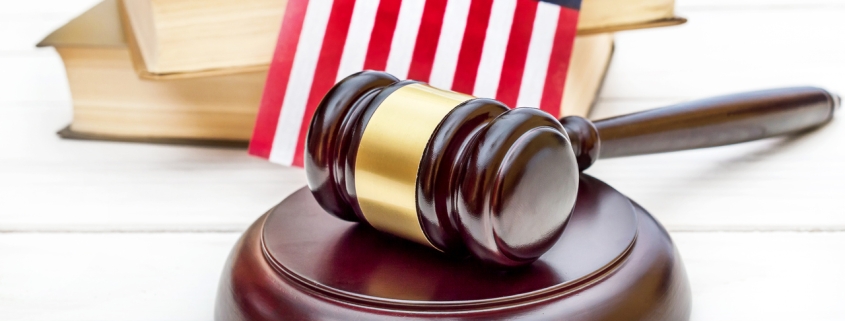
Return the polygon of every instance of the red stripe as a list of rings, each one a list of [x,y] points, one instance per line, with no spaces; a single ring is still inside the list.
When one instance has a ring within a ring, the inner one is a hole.
[[[517,1],[514,15],[514,19],[510,33],[497,92],[496,99],[509,106],[516,107],[523,74],[526,62],[529,45],[538,4],[536,1],[527,0]]]
[[[474,0],[470,5],[467,23],[458,59],[453,83],[452,90],[459,92],[471,94],[473,91],[482,52],[488,24],[491,13],[493,1],[487,0]]]
[[[425,82],[429,81],[430,76],[439,39],[443,22],[447,0],[428,0],[425,5],[424,11],[421,19],[421,23],[416,40],[415,48],[408,74],[408,78]]]
[[[382,0],[379,5],[377,12],[373,29],[368,47],[367,54],[364,65],[364,69],[377,70],[381,71],[385,70],[396,25],[401,4],[401,0]],[[362,0],[366,2],[371,0]]]
[[[578,11],[565,7],[561,7],[556,31],[542,96],[540,106],[538,106],[556,117],[560,117],[560,111],[567,70],[569,66],[572,49],[577,29]]]
[[[249,149],[250,154],[269,159],[283,101],[289,81],[291,69],[299,40],[308,3],[308,0],[290,0],[287,5],[275,51],[268,74]]]
[[[344,46],[346,41],[355,2],[350,0],[335,1],[330,14],[318,61],[315,68],[314,77],[307,102],[300,129],[295,155],[293,161],[293,166],[303,166],[304,160],[304,146],[306,137],[313,115],[321,100],[335,83]]]

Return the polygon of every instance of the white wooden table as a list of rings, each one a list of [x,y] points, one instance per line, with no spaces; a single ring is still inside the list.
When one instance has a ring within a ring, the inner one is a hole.
[[[275,166],[236,150],[61,140],[53,133],[71,121],[70,96],[61,62],[52,48],[34,49],[36,41],[98,0],[12,1],[0,1],[0,320],[210,320],[217,283],[225,258],[241,231],[266,210],[305,183],[302,170]],[[845,120],[841,117],[824,128],[794,139],[777,139],[722,148],[602,161],[588,171],[636,200],[655,215],[671,233],[686,264],[693,292],[693,320],[845,320]],[[594,116],[599,118],[712,95],[770,87],[809,84],[845,92],[845,0],[678,0],[677,12],[691,20],[685,26],[619,33],[615,57]]]

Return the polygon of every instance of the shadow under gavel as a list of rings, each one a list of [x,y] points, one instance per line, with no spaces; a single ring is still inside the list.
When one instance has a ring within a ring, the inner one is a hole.
[[[312,120],[307,138],[305,164],[309,187],[318,203],[328,212],[342,219],[361,222],[382,231],[449,253],[470,255],[484,262],[499,266],[510,267],[530,264],[549,249],[563,232],[576,199],[580,173],[598,159],[726,145],[799,132],[820,126],[829,121],[840,102],[839,97],[819,88],[809,87],[782,88],[716,97],[592,122],[582,117],[572,116],[558,119],[536,108],[509,108],[500,102],[439,89],[414,81],[402,81],[384,72],[364,71],[353,75],[336,84],[323,99]]]

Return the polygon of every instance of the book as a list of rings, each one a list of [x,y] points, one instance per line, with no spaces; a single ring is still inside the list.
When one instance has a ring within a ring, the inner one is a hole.
[[[119,0],[105,0],[47,36],[38,46],[53,46],[63,60],[73,101],[73,121],[58,134],[65,138],[246,147],[252,133],[267,74],[267,66],[250,72],[227,73],[167,80],[152,80],[139,78],[136,71],[138,57],[132,57],[133,34],[125,31],[126,21],[121,19]],[[567,79],[578,80],[566,82],[562,108],[562,114],[587,116],[600,87],[612,54],[613,36],[608,33],[576,37]]]
[[[600,34],[581,35],[575,37],[571,59],[564,86],[564,93],[561,108],[561,116],[573,115],[588,117],[595,104],[609,67],[614,49],[613,33],[598,33]]]
[[[127,16],[137,40],[139,55],[144,60],[137,71],[141,77],[157,79],[197,77],[230,72],[250,72],[270,63],[287,0],[122,0],[126,6]],[[674,0],[582,0],[578,25],[578,34],[583,35],[680,24],[687,20],[674,16]]]
[[[123,0],[128,15],[129,21],[135,34],[144,64],[144,68],[150,75],[183,72],[203,71],[236,67],[244,67],[248,72],[251,67],[269,64],[275,45],[275,39],[278,34],[286,0],[172,0],[164,1],[142,0]]]
[[[73,101],[73,119],[70,125],[59,133],[62,137],[90,139],[245,146],[251,134],[266,75],[266,68],[259,71],[194,78],[159,81],[140,79],[136,74],[119,13],[117,0],[107,0],[97,5],[47,36],[37,46],[53,46],[63,60]]]
[[[675,25],[685,23],[687,19],[675,16],[674,9],[674,0],[582,0],[578,26],[579,35],[613,32],[617,31],[659,27]]]

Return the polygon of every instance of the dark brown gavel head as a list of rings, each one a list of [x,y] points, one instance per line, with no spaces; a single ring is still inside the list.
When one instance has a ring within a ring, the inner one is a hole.
[[[349,77],[335,85],[322,101],[312,120],[307,138],[305,165],[309,186],[315,198],[325,210],[342,219],[362,222],[382,231],[449,253],[466,254],[499,266],[519,266],[533,262],[554,244],[563,231],[574,204],[578,187],[579,163],[567,133],[556,118],[536,108],[511,109],[496,100],[478,98],[434,88],[423,83],[399,80],[384,72],[364,71]]]

